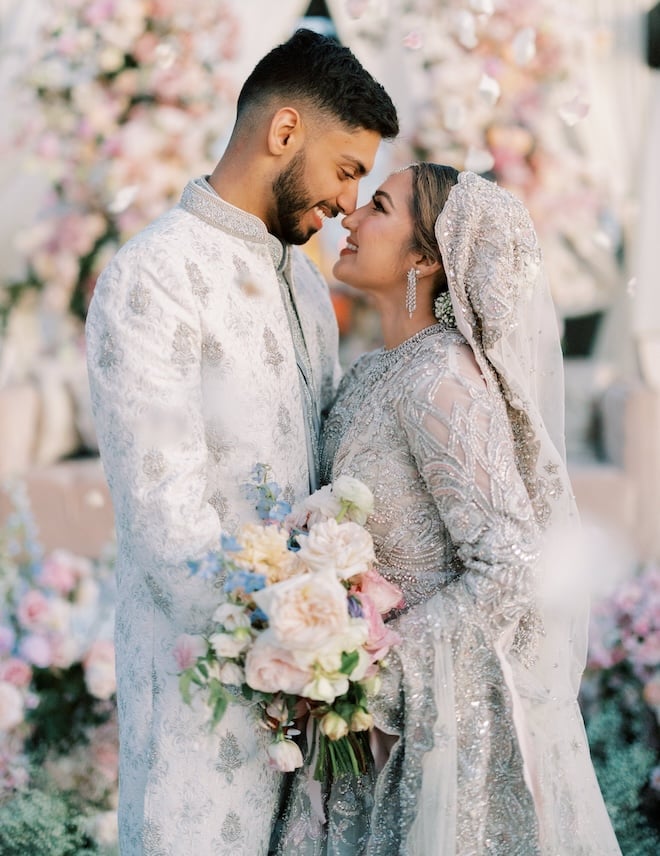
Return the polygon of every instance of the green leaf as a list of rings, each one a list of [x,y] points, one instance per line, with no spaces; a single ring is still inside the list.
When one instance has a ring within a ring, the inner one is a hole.
[[[223,689],[215,696],[212,708],[211,724],[214,729],[216,727],[223,717],[228,706],[229,700],[227,693]]]
[[[191,694],[190,690],[191,684],[195,676],[194,668],[189,668],[180,674],[179,679],[179,689],[184,702],[187,704],[191,704]]]
[[[350,652],[342,652],[341,661],[340,672],[346,675],[350,675],[353,670],[359,662],[359,655],[357,651]]]

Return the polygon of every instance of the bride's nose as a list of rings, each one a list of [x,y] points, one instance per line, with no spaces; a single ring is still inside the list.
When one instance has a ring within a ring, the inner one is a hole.
[[[351,231],[352,225],[354,222],[354,212],[350,213],[342,218],[341,222],[341,226],[348,231]]]

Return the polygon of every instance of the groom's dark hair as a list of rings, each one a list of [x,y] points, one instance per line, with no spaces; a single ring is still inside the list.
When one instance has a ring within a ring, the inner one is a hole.
[[[258,62],[240,90],[237,107],[237,122],[256,108],[262,108],[275,97],[309,104],[322,115],[332,116],[351,129],[360,128],[376,132],[384,139],[394,138],[399,131],[396,109],[385,89],[364,68],[350,50],[331,38],[306,29],[298,29],[290,39],[272,50]]]

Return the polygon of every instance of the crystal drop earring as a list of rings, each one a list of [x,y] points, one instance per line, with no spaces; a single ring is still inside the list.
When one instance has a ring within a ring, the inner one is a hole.
[[[416,268],[410,268],[407,274],[406,305],[406,309],[409,313],[409,317],[412,317],[416,307],[416,291],[419,272]]]

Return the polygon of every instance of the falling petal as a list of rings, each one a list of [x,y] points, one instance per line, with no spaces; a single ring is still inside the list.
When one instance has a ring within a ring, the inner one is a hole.
[[[492,105],[496,103],[500,95],[500,86],[497,80],[489,75],[484,73],[479,84],[479,92],[486,102]]]
[[[410,31],[403,39],[403,46],[411,50],[417,50],[421,48],[423,44],[423,39],[421,33],[417,31]]]
[[[473,146],[469,146],[465,161],[465,169],[480,174],[487,172],[494,166],[494,159],[491,153],[487,150],[483,149],[479,149]]]
[[[520,66],[527,65],[536,55],[536,30],[531,27],[527,27],[520,30],[513,39],[513,50],[515,62]]]
[[[589,111],[590,105],[581,99],[579,95],[575,95],[570,101],[566,102],[559,108],[558,112],[560,117],[565,124],[570,127],[574,126],[581,120],[585,118]]]
[[[631,277],[628,281],[626,285],[626,292],[631,298],[636,294],[637,286],[637,277]]]
[[[137,195],[138,189],[138,185],[130,185],[120,189],[112,201],[108,206],[108,211],[113,214],[119,214],[126,210],[131,204]]]

